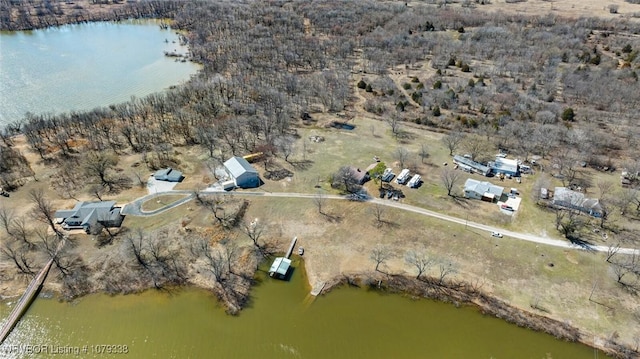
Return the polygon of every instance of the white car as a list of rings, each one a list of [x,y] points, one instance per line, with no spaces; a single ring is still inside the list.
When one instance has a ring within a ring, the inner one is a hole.
[[[494,237],[501,238],[504,236],[501,233],[493,231],[492,233],[491,231],[491,236]]]

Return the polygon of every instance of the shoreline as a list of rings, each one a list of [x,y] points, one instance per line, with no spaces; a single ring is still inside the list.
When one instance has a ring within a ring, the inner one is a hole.
[[[450,281],[439,283],[437,278],[429,277],[418,279],[404,275],[396,275],[379,272],[363,272],[361,273],[345,274],[341,277],[334,278],[326,283],[320,295],[328,294],[333,290],[343,286],[368,287],[372,289],[390,293],[394,295],[405,295],[417,299],[429,299],[451,304],[457,307],[466,305],[476,308],[484,315],[489,315],[526,329],[551,335],[557,339],[572,342],[576,342],[601,351],[614,358],[640,358],[640,352],[629,347],[585,332],[565,322],[554,319],[508,304],[499,298],[482,292],[480,288],[466,282]]]
[[[423,277],[419,279],[405,275],[397,275],[380,272],[364,272],[337,275],[323,283],[323,288],[317,295],[329,295],[333,291],[345,286],[371,289],[417,299],[428,299],[457,306],[472,306],[482,314],[492,316],[522,328],[551,335],[560,340],[579,343],[601,351],[614,358],[640,358],[640,352],[626,346],[584,331],[567,323],[509,304],[498,297],[484,293],[480,287],[463,281],[448,280],[441,282],[435,277]],[[231,316],[240,315],[246,303],[230,303],[223,293],[191,277],[188,283],[174,286],[177,288],[195,288],[206,291],[217,299],[224,308],[226,313]],[[41,291],[38,297],[44,296],[56,298],[60,301],[71,302],[92,294],[123,295],[135,294],[157,289],[151,286],[137,288],[136,290],[119,293],[111,293],[101,290],[89,291],[73,298],[65,297],[55,283],[53,288]],[[0,301],[6,303],[20,297],[20,295],[0,295]],[[313,274],[308,273],[308,267],[304,265],[308,287],[314,289],[310,279]],[[253,286],[257,283],[253,282],[248,289],[248,296],[251,297]],[[254,271],[254,277],[259,270]]]

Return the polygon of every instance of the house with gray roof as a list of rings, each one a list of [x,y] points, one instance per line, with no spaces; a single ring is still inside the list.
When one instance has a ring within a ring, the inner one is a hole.
[[[244,188],[253,188],[261,186],[261,181],[259,177],[258,172],[247,160],[241,157],[235,156],[223,163],[226,171],[233,181],[234,180],[237,187]]]
[[[504,191],[504,187],[497,186],[485,181],[481,182],[470,178],[465,182],[464,191],[464,195],[466,198],[477,199],[489,202],[493,202],[500,199]]]
[[[586,198],[583,193],[571,190],[565,187],[555,187],[552,204],[558,206],[579,211],[597,218],[600,218],[603,214],[603,209],[598,199]]]
[[[88,234],[95,229],[100,228],[97,224],[107,227],[119,227],[125,217],[121,213],[121,208],[115,206],[116,201],[101,201],[99,202],[79,202],[70,210],[59,210],[54,213],[54,217],[62,220],[62,227],[65,229],[84,229]]]
[[[176,170],[169,167],[170,168],[163,169],[156,171],[153,175],[153,177],[157,180],[172,182],[179,182],[183,180],[184,178],[182,172]]]

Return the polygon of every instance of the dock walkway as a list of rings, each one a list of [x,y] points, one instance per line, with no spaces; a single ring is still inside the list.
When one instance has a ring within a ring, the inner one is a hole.
[[[30,305],[42,286],[48,274],[53,263],[53,258],[51,258],[36,276],[32,280],[26,289],[25,292],[15,306],[4,324],[0,333],[0,344],[2,344]],[[65,240],[63,239],[60,243],[56,251],[56,254],[64,244]]]

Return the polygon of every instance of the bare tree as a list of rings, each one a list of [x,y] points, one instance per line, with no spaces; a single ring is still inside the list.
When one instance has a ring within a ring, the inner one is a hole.
[[[405,164],[409,157],[409,152],[406,148],[402,147],[398,147],[394,153],[393,152],[394,159],[396,159],[399,163],[399,167],[404,168]]]
[[[340,188],[349,193],[354,193],[360,190],[360,185],[356,177],[354,172],[355,170],[348,166],[342,166],[337,172],[333,174],[332,181],[332,187],[336,188]]]
[[[33,244],[29,239],[31,235],[31,232],[27,225],[27,222],[24,217],[17,217],[12,221],[11,225],[11,229],[12,237],[26,245],[27,247],[32,248]]]
[[[445,283],[445,281],[446,277],[456,272],[456,270],[451,262],[446,262],[448,263],[441,263],[439,266],[439,278],[438,283],[441,285]]]
[[[295,140],[292,136],[287,135],[281,136],[276,140],[276,147],[283,156],[286,162],[289,162],[289,158],[295,150],[294,144]]]
[[[479,162],[483,162],[491,158],[492,152],[493,147],[491,143],[484,138],[479,136],[467,136],[461,144],[462,148],[466,153],[470,155],[473,160]]]
[[[442,138],[442,141],[446,147],[449,151],[449,155],[453,155],[453,154],[465,138],[465,137],[464,133],[463,133],[458,130],[454,130]]]
[[[444,168],[441,174],[441,180],[443,184],[447,191],[447,196],[456,196],[453,194],[453,190],[458,184],[461,179],[461,175],[459,171],[446,167],[448,168]]]
[[[53,208],[49,200],[45,196],[43,191],[40,189],[38,190],[31,190],[29,193],[29,197],[34,207],[32,211],[32,214],[34,218],[47,224],[53,231],[60,239],[63,235],[61,231],[57,228],[54,222],[54,213]]]
[[[106,187],[111,191],[116,181],[112,179],[109,173],[118,163],[118,158],[116,155],[103,152],[90,152],[85,158],[83,167],[86,174],[90,177],[96,178],[99,180],[99,184]]]
[[[125,239],[127,246],[128,250],[132,253],[135,259],[137,264],[146,269],[149,265],[145,254],[146,249],[144,244],[146,239],[142,230],[138,230],[135,234],[129,234]]]
[[[261,248],[260,239],[262,235],[265,228],[264,224],[256,218],[252,222],[248,223],[246,221],[242,221],[241,228],[244,234],[251,239],[255,247],[259,249]]]
[[[379,271],[379,266],[385,263],[388,259],[392,258],[392,256],[391,252],[389,248],[381,245],[377,245],[377,246],[373,248],[370,254],[370,259],[374,261],[376,263],[375,270],[375,271]]]
[[[599,204],[601,208],[600,221],[600,227],[604,228],[606,222],[609,218],[614,200],[612,197],[612,194],[614,187],[613,183],[609,181],[598,181],[597,186],[600,191],[600,195]]]
[[[15,265],[18,270],[22,273],[31,275],[35,274],[32,268],[33,263],[33,259],[30,257],[26,246],[18,244],[3,242],[0,246],[0,254],[5,258],[12,261]]]
[[[419,153],[419,155],[421,159],[421,163],[424,164],[425,159],[429,157],[430,155],[427,145],[423,143],[420,148]]]
[[[5,231],[8,235],[11,235],[11,224],[13,220],[14,214],[13,210],[9,208],[3,207],[5,206],[0,206],[0,225]]]
[[[227,272],[227,267],[225,259],[223,255],[219,249],[211,249],[204,253],[206,258],[207,258],[208,268],[213,275],[216,282],[222,284],[225,279]]]
[[[556,222],[556,228],[568,239],[573,239],[575,233],[579,231],[586,224],[579,212],[577,210],[571,209],[555,208]]]
[[[321,190],[317,191],[313,198],[314,204],[316,205],[319,214],[324,214],[323,212],[323,208],[326,203],[326,197],[325,195]]]
[[[376,221],[376,226],[380,227],[381,225],[385,223],[385,220],[382,218],[385,213],[386,209],[384,205],[377,203],[372,206],[371,206],[369,210],[370,212],[374,217]]]
[[[612,263],[612,258],[619,252],[620,248],[620,243],[615,243],[617,244],[612,244],[608,246],[606,258],[606,260],[608,263]]]
[[[397,115],[392,115],[386,119],[387,124],[390,126],[393,136],[397,139],[401,132],[401,124],[400,120]]]
[[[222,254],[224,258],[227,268],[227,272],[233,274],[232,266],[237,259],[240,253],[239,248],[235,241],[232,241],[229,237],[220,242],[222,246]]]
[[[433,260],[427,257],[424,253],[420,253],[413,251],[408,251],[405,257],[405,261],[409,264],[414,266],[417,270],[417,274],[416,279],[420,279],[421,275],[433,264]]]

